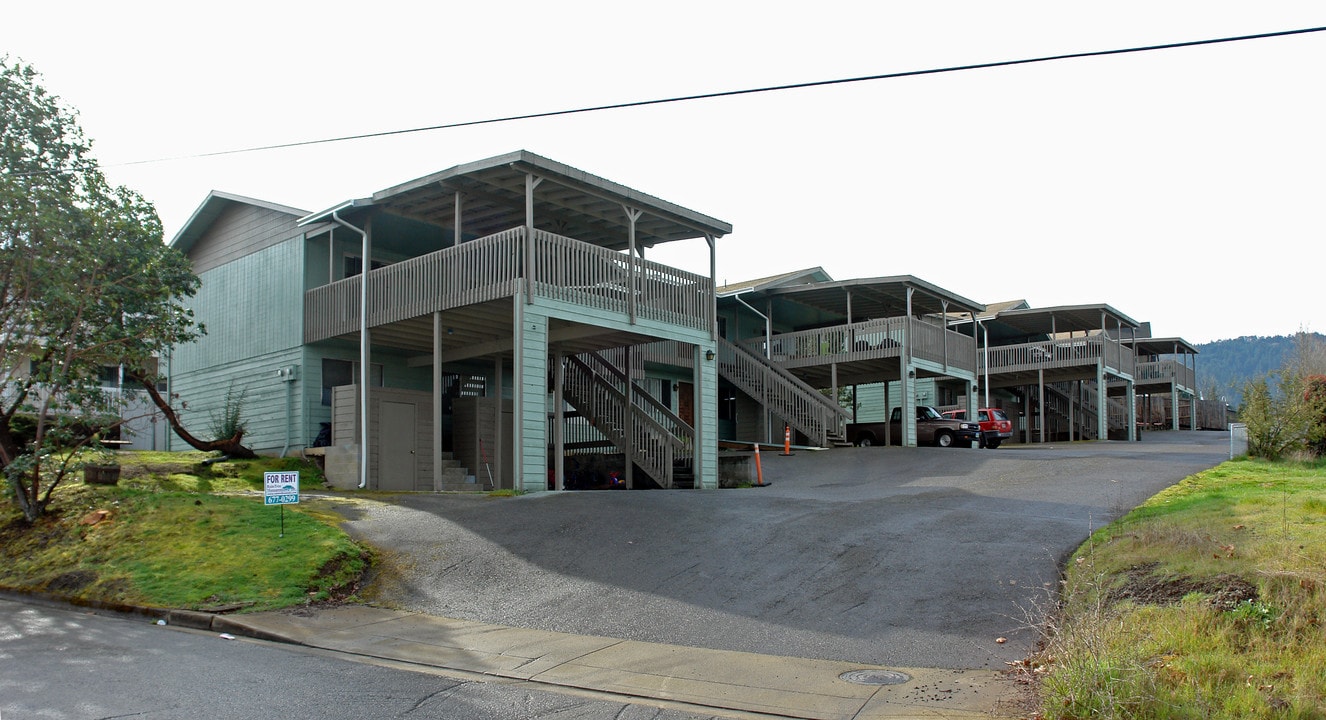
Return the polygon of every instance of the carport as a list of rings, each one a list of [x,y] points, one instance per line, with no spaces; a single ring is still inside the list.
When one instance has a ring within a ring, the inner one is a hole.
[[[904,421],[903,444],[915,446],[916,380],[924,378],[944,378],[959,383],[970,407],[974,407],[977,361],[976,337],[949,329],[944,319],[953,314],[983,312],[986,306],[909,275],[767,287],[743,293],[736,300],[763,316],[765,334],[740,340],[749,350],[786,369],[813,387],[830,389],[835,398],[841,386],[882,383],[887,407],[888,382],[900,381]]]
[[[1124,397],[1127,408],[1127,440],[1136,440],[1135,357],[1131,343],[1137,342],[1138,322],[1107,304],[1088,304],[1040,309],[1006,310],[980,323],[984,349],[981,354],[981,376],[987,388],[1024,388],[1024,398],[1034,397],[1043,416],[1047,406],[1046,383],[1072,383],[1074,389],[1065,403],[1070,439],[1082,434],[1082,412],[1094,411],[1101,436],[1106,436],[1108,425],[1108,397],[1112,395]],[[1038,440],[1045,443],[1045,422],[1041,421]]]

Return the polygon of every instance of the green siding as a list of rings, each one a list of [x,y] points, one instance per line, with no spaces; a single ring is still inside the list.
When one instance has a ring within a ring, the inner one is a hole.
[[[291,447],[300,447],[306,444],[299,409],[300,392],[307,380],[302,374],[297,375],[293,385],[284,381],[278,370],[299,364],[302,353],[299,347],[190,371],[182,371],[172,363],[171,370],[171,391],[179,396],[182,418],[187,429],[194,435],[204,439],[213,439],[214,419],[220,417],[228,392],[243,393],[242,419],[246,426],[245,445],[256,452],[278,453],[286,446],[288,426]],[[180,439],[171,437],[172,450],[189,449]]]
[[[545,490],[547,473],[547,361],[548,347],[547,340],[548,318],[537,305],[526,305],[518,293],[515,302],[515,313],[518,329],[515,344],[515,374],[519,390],[514,396],[515,428],[514,476],[517,488],[532,491]]]
[[[304,346],[301,361],[302,365],[300,375],[302,393],[301,408],[304,439],[301,444],[310,444],[318,433],[322,422],[331,422],[331,406],[322,404],[322,362],[323,358],[359,362],[359,349],[357,344],[343,341],[334,341]],[[371,356],[371,363],[383,365],[384,387],[432,392],[431,367],[409,367],[407,363],[408,357],[405,353],[384,351],[375,348]]]
[[[176,372],[191,372],[297,347],[302,344],[303,279],[299,270],[303,265],[303,241],[298,237],[202,273],[199,293],[187,303],[194,311],[196,320],[206,327],[206,335],[196,342],[175,348],[173,361]]]
[[[705,489],[718,489],[718,467],[717,450],[718,428],[716,407],[718,394],[718,374],[716,362],[704,360],[705,352],[717,349],[711,344],[695,345],[693,358],[695,366],[699,369],[695,392],[695,450],[694,467],[695,477],[698,487]]]

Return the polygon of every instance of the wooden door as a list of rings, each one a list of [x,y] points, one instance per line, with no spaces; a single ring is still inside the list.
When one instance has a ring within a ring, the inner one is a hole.
[[[678,398],[677,402],[678,412],[678,416],[689,425],[694,427],[694,384],[686,382],[678,382]]]
[[[378,488],[384,490],[415,490],[417,449],[416,444],[416,408],[414,404],[388,401],[380,402],[379,447],[379,465]]]

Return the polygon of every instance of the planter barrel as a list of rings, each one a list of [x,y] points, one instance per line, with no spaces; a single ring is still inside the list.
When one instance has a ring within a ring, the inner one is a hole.
[[[84,467],[84,481],[86,484],[105,485],[117,485],[120,477],[121,468],[118,464],[112,465],[90,465]]]

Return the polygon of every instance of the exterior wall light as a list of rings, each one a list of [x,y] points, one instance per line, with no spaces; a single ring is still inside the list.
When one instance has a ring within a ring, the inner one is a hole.
[[[711,348],[710,350],[706,350],[705,355],[705,359],[708,361],[713,361],[715,357],[715,353]]]

